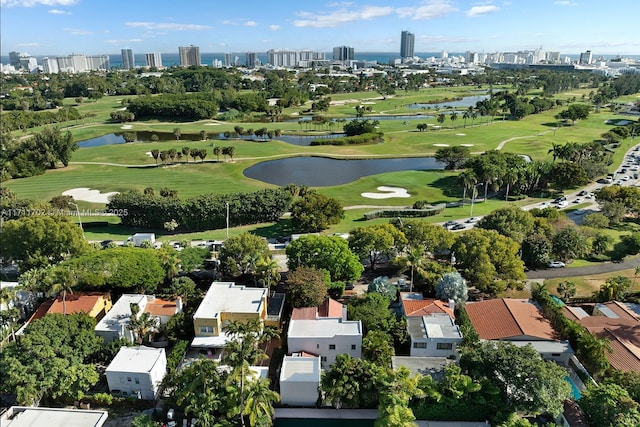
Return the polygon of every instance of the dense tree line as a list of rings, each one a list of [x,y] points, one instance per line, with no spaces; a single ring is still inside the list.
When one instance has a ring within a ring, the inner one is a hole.
[[[186,95],[180,94],[166,94],[154,96],[146,96],[132,99],[128,101],[127,110],[132,113],[138,118],[157,117],[169,117],[173,119],[196,120],[209,119],[215,116],[218,112],[219,104],[207,93]]]
[[[2,115],[2,128],[9,131],[24,130],[39,126],[60,123],[67,121],[80,119],[81,115],[75,107],[64,107],[50,111],[28,111],[22,110],[8,111]]]
[[[229,226],[233,227],[241,225],[275,221],[285,212],[291,202],[291,194],[281,189],[266,189],[255,192],[247,193],[237,193],[222,195],[206,194],[191,198],[185,199],[174,197],[164,197],[149,193],[145,194],[135,190],[124,192],[113,196],[108,207],[116,212],[121,212],[120,217],[123,225],[151,229],[163,229],[165,222],[172,219],[178,223],[181,230],[197,230],[218,229],[226,227],[227,209],[227,203],[229,208]]]

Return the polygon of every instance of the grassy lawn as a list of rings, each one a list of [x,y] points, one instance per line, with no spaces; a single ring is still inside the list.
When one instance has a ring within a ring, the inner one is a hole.
[[[576,297],[583,297],[590,296],[603,285],[608,278],[614,276],[623,276],[629,278],[634,284],[630,290],[631,293],[636,292],[640,292],[640,277],[635,276],[635,269],[629,269],[627,270],[623,270],[612,273],[608,273],[586,276],[579,276],[568,278],[545,279],[544,284],[551,294],[559,295],[556,290],[559,283],[563,281],[570,281],[576,284],[577,292]]]
[[[66,168],[48,171],[44,175],[10,181],[5,184],[22,197],[46,201],[66,190],[78,187],[88,187],[105,192],[168,187],[176,189],[182,198],[207,193],[224,193],[258,190],[272,185],[244,177],[243,170],[266,159],[303,155],[317,155],[340,158],[431,156],[441,146],[469,145],[473,153],[479,153],[500,147],[505,151],[526,154],[535,160],[549,159],[548,150],[555,144],[592,141],[612,127],[604,122],[611,119],[624,119],[604,109],[577,124],[556,129],[558,108],[538,115],[531,115],[519,121],[502,121],[502,117],[482,117],[464,122],[460,113],[454,122],[447,119],[440,130],[417,131],[416,124],[423,123],[438,125],[434,117],[421,120],[380,120],[379,129],[386,134],[384,143],[360,146],[335,146],[304,147],[277,141],[259,142],[238,140],[214,141],[189,141],[187,134],[197,135],[202,129],[210,135],[233,130],[233,127],[280,129],[285,133],[312,134],[296,122],[264,123],[222,123],[212,120],[184,123],[150,120],[133,122],[128,132],[154,131],[171,133],[177,126],[181,131],[183,140],[169,140],[153,143],[140,142],[78,149],[74,154],[71,165]],[[344,206],[363,205],[408,206],[421,199],[432,203],[451,202],[461,199],[462,191],[453,173],[433,171],[406,171],[369,176],[345,185],[318,188],[319,192],[338,199]],[[408,104],[440,101],[444,99],[478,94],[477,87],[431,88],[417,92],[402,92],[384,99],[375,92],[336,94],[331,97],[338,105],[332,105],[326,115],[330,117],[353,116],[359,102],[372,102],[372,114],[416,114],[417,110],[406,108]],[[93,118],[71,123],[70,130],[78,141],[125,130],[121,124],[108,123],[109,113],[122,107],[120,101],[127,97],[119,96],[84,102],[76,107],[83,113],[96,114]],[[193,148],[207,148],[208,154],[205,162],[172,165],[156,167],[156,161],[148,154],[152,149],[165,150],[174,148],[179,151],[185,146]],[[359,194],[382,185],[406,187],[412,197],[404,199],[366,199]],[[372,208],[347,210],[345,221],[326,232],[345,232],[359,225],[388,221],[383,219],[364,223],[361,216]],[[437,222],[470,216],[470,206],[449,208],[442,214],[427,220]],[[500,200],[491,200],[485,203],[475,203],[472,215],[483,215],[508,203]],[[235,147],[236,153],[233,162],[212,155],[212,144]],[[619,165],[624,154],[635,142],[627,138],[615,153],[613,169]],[[588,96],[590,89],[580,89],[556,96],[562,100],[575,96],[580,101],[582,93]],[[277,235],[283,231],[269,226],[251,226],[256,232]],[[519,205],[534,203],[537,199],[528,199],[512,204]],[[207,238],[220,236],[221,230],[203,235]],[[100,207],[82,201],[80,207]],[[103,236],[104,232],[97,230],[87,235]],[[66,99],[64,104],[75,105],[75,100]],[[116,164],[82,164],[82,162],[96,162]],[[433,114],[438,111],[429,109],[422,114]],[[110,236],[114,227],[110,226],[106,232]],[[340,101],[357,100],[348,105]],[[128,167],[124,165],[137,165],[146,167]]]

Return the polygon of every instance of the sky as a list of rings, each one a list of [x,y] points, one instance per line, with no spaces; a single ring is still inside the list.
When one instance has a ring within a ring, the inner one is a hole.
[[[407,30],[415,34],[415,52],[485,52],[531,50],[541,47],[544,51],[559,51],[563,54],[576,54],[590,49],[594,55],[640,55],[640,29],[637,0],[518,0],[478,1],[456,0],[368,0],[351,2],[312,0],[246,0],[239,1],[197,0],[0,0],[0,54],[7,55],[11,50],[33,55],[104,54],[119,53],[122,48],[131,48],[136,53],[160,52],[165,53],[178,52],[178,46],[197,45],[201,52],[265,52],[270,49],[311,49],[328,53],[336,46],[351,46],[357,52],[399,52],[401,30]]]

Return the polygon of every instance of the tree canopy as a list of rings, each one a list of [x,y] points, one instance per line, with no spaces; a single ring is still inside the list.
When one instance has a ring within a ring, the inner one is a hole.
[[[286,249],[286,253],[288,257],[288,266],[289,270],[293,270],[301,266],[313,267],[325,270],[329,272],[332,281],[353,281],[360,277],[364,268],[357,256],[349,248],[348,241],[338,236],[327,236],[305,235],[295,240],[288,245]]]
[[[293,227],[297,230],[304,232],[316,232],[324,230],[333,224],[338,224],[344,216],[343,208],[338,200],[313,192],[309,192],[299,199],[294,201],[291,208],[291,219]]]
[[[318,270],[312,267],[300,266],[288,274],[287,280],[289,300],[293,308],[308,307],[317,307],[326,299],[329,282],[328,272],[325,270]]]

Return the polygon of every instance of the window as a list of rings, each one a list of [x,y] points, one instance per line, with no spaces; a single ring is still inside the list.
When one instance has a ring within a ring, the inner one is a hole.
[[[559,353],[552,353],[552,355],[550,356],[555,357],[559,357],[562,355]]]
[[[127,377],[127,382],[131,382],[132,380],[132,378],[131,377]]]
[[[413,348],[427,348],[427,343],[421,342],[417,342],[413,343]]]
[[[135,384],[139,385],[140,383],[139,379],[140,378],[136,377],[133,379],[135,380]]]
[[[356,345],[354,344],[355,345],[351,345],[351,349],[354,350],[356,350]]]
[[[126,382],[124,381],[124,377],[120,376],[119,378],[119,382],[122,383]]]
[[[200,326],[199,329],[200,333],[214,333],[214,327],[212,326]]]
[[[320,346],[318,345],[320,344],[317,344],[317,348],[318,350]]]
[[[437,349],[440,350],[450,350],[453,348],[453,344],[451,343],[437,343]]]
[[[321,356],[321,362],[325,362],[327,361],[327,357],[325,356]]]
[[[337,347],[333,344],[330,344],[329,346],[329,350],[335,350],[336,348]]]

